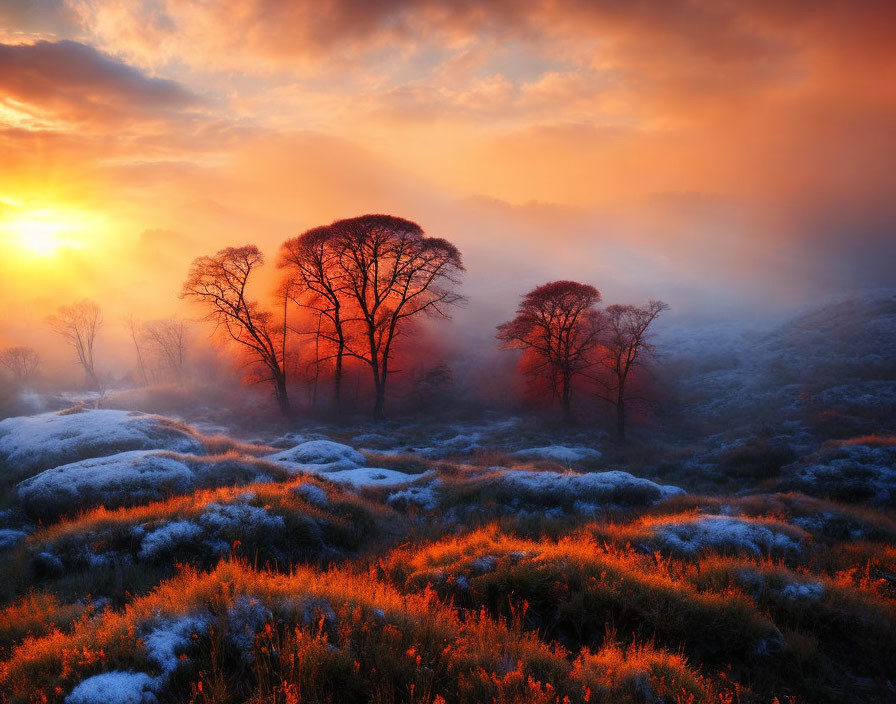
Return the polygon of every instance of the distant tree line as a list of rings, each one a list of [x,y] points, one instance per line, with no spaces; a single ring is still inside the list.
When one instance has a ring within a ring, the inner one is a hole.
[[[449,318],[452,308],[466,301],[458,290],[465,269],[459,249],[446,239],[429,236],[414,222],[390,215],[370,214],[315,227],[282,243],[275,263],[279,274],[274,302],[268,306],[251,296],[257,272],[266,261],[255,244],[225,248],[192,261],[180,297],[196,301],[222,337],[235,343],[251,381],[268,384],[283,415],[293,413],[290,389],[299,378],[314,386],[328,380],[332,409],[337,413],[344,411],[347,370],[353,369],[357,399],[357,372],[367,369],[373,418],[383,418],[397,355],[419,319],[430,316]],[[571,419],[574,409],[573,396],[584,392],[614,408],[618,438],[625,439],[630,404],[641,396],[632,389],[642,385],[644,367],[652,351],[649,327],[668,306],[657,299],[642,305],[611,305],[601,309],[601,294],[593,285],[564,280],[545,283],[524,294],[513,318],[496,328],[501,348],[520,350],[519,368],[535,394],[559,404],[565,421]],[[137,363],[137,380],[144,385],[184,382],[188,344],[184,321],[171,319],[140,322],[132,317],[126,320]],[[101,387],[95,360],[96,338],[104,322],[99,306],[91,300],[60,306],[47,322],[71,347],[89,388]],[[41,361],[37,352],[24,346],[0,349],[0,365],[18,385],[33,384]],[[434,396],[452,383],[452,369],[442,360],[418,378],[419,392]]]

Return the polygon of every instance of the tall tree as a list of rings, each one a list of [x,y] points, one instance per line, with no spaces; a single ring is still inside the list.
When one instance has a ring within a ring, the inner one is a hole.
[[[286,241],[281,247],[278,265],[286,273],[283,285],[284,295],[290,298],[298,305],[317,313],[316,350],[321,340],[327,341],[333,349],[332,355],[327,355],[334,360],[333,391],[333,401],[335,408],[340,409],[344,362],[347,352],[348,323],[346,309],[348,301],[345,277],[338,264],[339,251],[333,227],[321,226],[309,230],[297,237]],[[322,360],[319,353],[314,363],[319,364]]]
[[[5,367],[16,383],[26,387],[35,381],[40,363],[40,356],[33,348],[25,346],[15,346],[4,348],[0,353],[0,366]]]
[[[601,299],[599,291],[593,286],[572,281],[563,280],[544,284],[525,294],[514,319],[498,326],[497,336],[505,349],[514,348],[526,350],[534,358],[533,373],[546,378],[560,400],[565,420],[570,418],[573,379],[589,365],[589,355],[603,327],[603,319],[596,307]]]
[[[84,371],[88,387],[95,390],[101,386],[95,370],[94,353],[96,336],[102,324],[102,318],[99,306],[93,301],[85,299],[69,306],[59,306],[56,314],[48,318],[48,322],[53,330],[65,338],[67,342],[76,352],[79,363]]]
[[[650,342],[647,335],[650,326],[662,312],[670,307],[660,300],[651,300],[646,306],[623,305],[612,305],[606,308],[605,315],[607,321],[606,332],[602,340],[602,350],[601,361],[608,373],[599,379],[603,389],[602,398],[616,407],[617,435],[620,441],[624,441],[626,437],[627,402],[631,400],[628,394],[628,387],[635,369],[643,363],[644,355],[653,352],[654,347]]]
[[[263,256],[255,245],[224,248],[211,256],[205,256],[194,259],[180,297],[196,299],[208,310],[205,319],[213,321],[234,341],[245,348],[250,355],[250,361],[261,367],[267,375],[262,379],[271,383],[281,412],[285,415],[290,413],[285,362],[279,336],[286,334],[286,330],[277,330],[271,321],[271,314],[261,309],[257,302],[247,299],[247,288],[252,272],[264,264]]]
[[[364,341],[351,354],[367,363],[371,370],[375,392],[374,417],[378,419],[383,416],[391,359],[397,337],[404,331],[409,320],[423,314],[449,317],[448,307],[462,302],[464,297],[455,291],[464,268],[459,250],[445,239],[426,236],[418,224],[401,218],[387,215],[366,215],[331,223],[336,255],[334,276],[340,283],[340,295],[349,301]]]

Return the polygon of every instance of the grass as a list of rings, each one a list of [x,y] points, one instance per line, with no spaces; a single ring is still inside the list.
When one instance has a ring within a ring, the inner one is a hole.
[[[353,491],[315,476],[292,476],[260,457],[272,448],[220,438],[204,439],[207,456],[188,458],[192,469],[208,483],[202,488],[134,506],[97,506],[48,517],[0,560],[0,701],[61,703],[80,681],[103,672],[142,672],[156,679],[159,702],[398,702],[440,704],[491,702],[738,702],[743,704],[886,701],[896,678],[896,518],[888,509],[807,496],[796,492],[674,496],[656,503],[636,490],[589,514],[579,513],[574,502],[585,497],[511,487],[493,466],[534,467],[498,450],[479,450],[460,461],[368,453],[368,464],[438,478],[439,506],[429,511],[394,511],[386,501],[393,488]],[[705,543],[701,549],[681,550],[663,537],[670,527],[687,535],[720,521],[788,539],[757,548],[733,539]],[[186,616],[201,617],[203,626],[175,649],[176,667],[165,671],[145,645],[154,628]],[[745,474],[764,475],[770,448],[762,443],[725,461],[746,464]],[[629,469],[655,467],[658,454],[629,452]],[[257,604],[256,620],[246,619],[244,604]],[[888,446],[889,442],[859,438],[861,445]],[[168,536],[148,549],[148,535]],[[271,481],[246,483],[261,474]]]
[[[212,616],[207,633],[198,633],[181,653],[183,665],[163,687],[190,691],[194,701],[315,701],[471,702],[640,701],[642,690],[673,693],[677,701],[711,701],[712,688],[702,684],[683,658],[646,646],[623,649],[614,644],[597,651],[583,651],[576,659],[517,627],[477,614],[463,619],[430,590],[406,595],[371,575],[339,570],[320,572],[301,567],[286,574],[255,570],[238,561],[228,561],[205,573],[187,568],[119,611],[76,620],[69,632],[58,630],[26,639],[0,667],[0,685],[6,687],[11,703],[41,699],[56,703],[81,678],[104,671],[131,670],[160,674],[136,635],[161,619],[205,612]],[[239,596],[250,595],[271,610],[249,641],[250,656],[233,636],[242,629],[231,607]]]

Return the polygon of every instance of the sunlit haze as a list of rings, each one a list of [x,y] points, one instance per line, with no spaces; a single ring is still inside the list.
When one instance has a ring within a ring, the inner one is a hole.
[[[0,234],[4,247],[0,293],[14,320],[2,334],[18,338],[61,302],[88,295],[102,304],[109,320],[183,312],[177,295],[191,259],[229,245],[257,243],[270,258],[283,240],[315,225],[372,211],[398,214],[459,245],[468,268],[465,316],[491,331],[525,290],[546,280],[571,277],[598,286],[607,301],[658,297],[671,303],[673,315],[728,316],[790,309],[846,290],[893,283],[895,112],[894,8],[887,2],[576,2],[477,3],[399,2],[124,2],[93,0],[1,1],[0,9]]]

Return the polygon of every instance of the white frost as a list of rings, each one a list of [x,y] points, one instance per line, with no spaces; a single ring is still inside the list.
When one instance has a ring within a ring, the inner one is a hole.
[[[359,467],[359,468],[326,473],[325,477],[330,480],[357,488],[383,486],[391,486],[407,484],[429,475],[429,471],[422,474],[410,474],[390,469]]]
[[[203,527],[214,533],[237,533],[245,535],[256,535],[265,534],[269,536],[278,535],[285,530],[285,523],[281,516],[269,513],[266,509],[240,502],[229,504],[210,503],[206,506],[204,511],[198,520]]]
[[[178,547],[195,539],[202,531],[201,527],[190,521],[183,520],[166,523],[146,535],[142,541],[139,556],[142,560],[152,559],[160,554],[170,553]]]
[[[33,472],[84,459],[118,453],[129,450],[165,449],[181,453],[203,454],[203,449],[199,441],[175,421],[159,416],[116,410],[84,410],[66,414],[46,413],[33,416],[9,418],[0,422],[0,460],[18,470]]]
[[[102,503],[108,506],[157,500],[176,492],[186,492],[194,486],[194,473],[182,462],[151,451],[135,450],[105,457],[88,459],[49,469],[20,483],[17,488],[18,499],[28,508],[37,512],[69,510],[76,507],[83,507],[87,502]]]
[[[707,516],[694,521],[676,523],[660,524],[654,528],[655,536],[669,549],[692,554],[705,549],[745,551],[755,555],[765,552],[798,550],[800,545],[787,535],[761,523],[741,519],[718,516]]]
[[[290,449],[268,455],[266,459],[285,465],[287,469],[314,472],[329,472],[355,468],[364,465],[366,461],[362,454],[350,446],[327,440],[312,440],[302,443]]]
[[[174,619],[165,619],[158,622],[143,636],[142,640],[149,659],[159,665],[165,674],[160,681],[175,671],[179,663],[179,655],[189,647],[192,641],[192,633],[201,634],[207,629],[209,621],[209,615],[190,615]]]
[[[329,506],[330,502],[326,491],[318,485],[310,483],[303,483],[293,489],[293,492],[309,503],[320,508],[325,508]]]
[[[156,685],[155,679],[142,672],[135,673],[131,672],[113,671],[92,676],[84,680],[75,687],[65,700],[65,704],[151,704],[157,701],[152,691]]]
[[[438,505],[438,500],[435,491],[435,486],[436,482],[423,486],[415,486],[391,493],[387,499],[388,503],[394,505],[416,505],[425,510],[430,510],[435,509]]]
[[[575,500],[583,509],[587,507],[592,511],[597,504],[614,503],[650,503],[670,495],[684,492],[676,487],[661,486],[649,480],[636,477],[624,471],[612,471],[581,474],[570,472],[541,472],[525,470],[505,470],[500,476],[503,482],[531,493],[539,494],[546,500]]]

